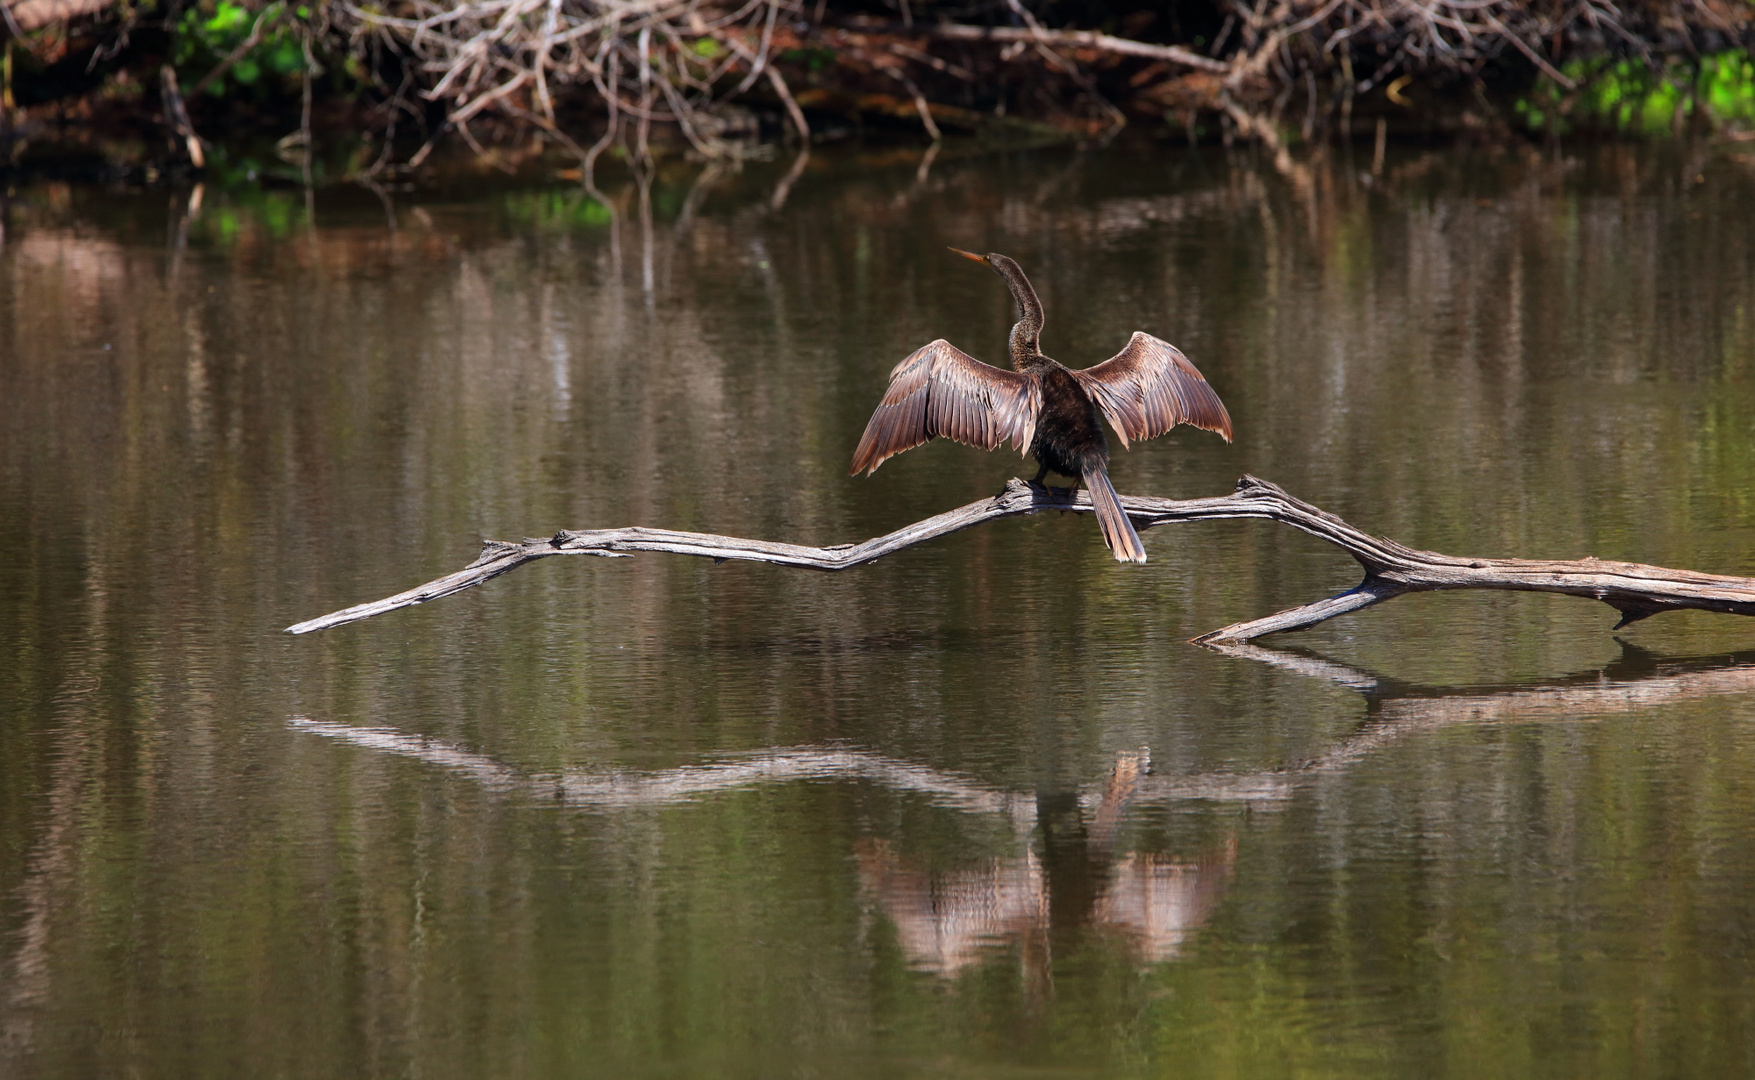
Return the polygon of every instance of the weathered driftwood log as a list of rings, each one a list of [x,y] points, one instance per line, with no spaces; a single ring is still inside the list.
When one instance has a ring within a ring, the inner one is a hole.
[[[1139,529],[1177,522],[1259,517],[1285,523],[1342,548],[1360,563],[1366,573],[1360,584],[1336,596],[1216,630],[1192,640],[1197,644],[1213,646],[1240,643],[1266,634],[1299,630],[1410,592],[1461,589],[1485,589],[1564,593],[1599,600],[1623,613],[1618,627],[1667,610],[1696,609],[1755,616],[1755,580],[1590,558],[1561,561],[1465,558],[1418,550],[1368,534],[1258,478],[1246,475],[1231,495],[1186,501],[1124,495],[1121,501]],[[921,542],[999,518],[1045,511],[1093,512],[1088,495],[1034,486],[1014,478],[1001,493],[859,544],[813,547],[708,534],[635,527],[577,532],[564,530],[547,539],[527,539],[521,543],[487,541],[480,556],[465,569],[388,598],[339,611],[286,628],[295,635],[325,629],[447,596],[479,584],[533,560],[559,555],[625,557],[644,551],[752,561],[829,571],[851,569]]]

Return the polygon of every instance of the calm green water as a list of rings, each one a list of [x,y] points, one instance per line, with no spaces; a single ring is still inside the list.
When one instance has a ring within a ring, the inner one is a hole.
[[[1115,565],[1087,516],[1000,521],[838,576],[666,556],[544,561],[456,598],[304,638],[280,628],[459,569],[483,540],[634,523],[822,544],[858,540],[991,493],[1032,464],[936,443],[851,480],[845,462],[895,360],[936,336],[997,360],[1011,314],[1001,281],[943,248],[1005,251],[1031,271],[1049,312],[1045,350],[1076,366],[1104,359],[1140,328],[1180,343],[1230,405],[1237,444],[1186,429],[1116,456],[1122,492],[1218,495],[1249,471],[1381,535],[1457,554],[1616,558],[1755,575],[1755,172],[1734,147],[1430,154],[1289,163],[1175,151],[968,156],[846,152],[708,176],[680,166],[649,188],[610,182],[611,213],[564,182],[391,191],[302,192],[22,187],[4,202],[0,310],[0,1072],[9,1077],[1720,1076],[1755,1074],[1755,622],[1668,614],[1611,635],[1615,612],[1578,598],[1460,594],[1407,598],[1232,657],[1185,645],[1191,635],[1347,588],[1358,570],[1320,542],[1262,521],[1149,531],[1146,566]]]

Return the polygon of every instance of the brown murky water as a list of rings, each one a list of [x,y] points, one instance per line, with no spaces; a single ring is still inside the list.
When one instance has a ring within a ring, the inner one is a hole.
[[[1240,521],[1151,530],[1145,567],[1117,567],[1085,516],[999,521],[837,576],[662,556],[541,562],[466,595],[305,638],[281,627],[461,568],[482,540],[633,523],[825,544],[861,539],[993,492],[1028,463],[935,443],[852,480],[845,463],[893,362],[934,336],[997,360],[1011,314],[1001,281],[943,247],[1006,251],[1031,271],[1049,311],[1045,350],[1074,366],[1099,361],[1141,328],[1181,344],[1231,406],[1237,444],[1185,429],[1115,457],[1122,492],[1217,495],[1250,471],[1381,535],[1458,554],[1617,558],[1755,575],[1755,170],[1726,148],[1559,148],[1532,155],[1454,153],[1284,164],[1213,153],[838,154],[608,187],[609,208],[565,185],[370,193],[240,188],[141,192],[39,184],[7,198],[0,275],[0,1073],[22,1077],[1745,1075],[1755,1071],[1755,622],[1668,614],[1612,635],[1613,611],[1575,598],[1459,594],[1407,598],[1234,657],[1185,645],[1194,634],[1346,588],[1358,574],[1346,557],[1284,527]]]

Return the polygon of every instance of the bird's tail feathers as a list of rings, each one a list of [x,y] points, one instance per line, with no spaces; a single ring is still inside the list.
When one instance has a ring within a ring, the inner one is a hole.
[[[1090,493],[1095,511],[1105,542],[1118,561],[1142,563],[1148,560],[1141,540],[1122,506],[1105,470],[1100,467],[1083,472],[1083,481]]]

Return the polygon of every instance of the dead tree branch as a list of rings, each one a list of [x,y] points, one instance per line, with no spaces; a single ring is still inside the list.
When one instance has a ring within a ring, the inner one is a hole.
[[[1280,121],[1291,94],[1304,93],[1304,142],[1336,130],[1351,138],[1356,97],[1369,113],[1414,119],[1472,85],[1489,124],[1496,118],[1482,79],[1505,67],[1511,89],[1535,73],[1557,116],[1585,117],[1604,108],[1586,90],[1613,70],[1598,61],[1632,57],[1693,102],[1694,114],[1721,128],[1743,122],[1682,76],[1684,65],[1755,45],[1755,6],[1737,0],[1218,0],[1225,22],[1215,41],[1154,42],[1043,22],[1051,5],[998,0],[975,6],[943,0],[902,0],[895,23],[872,15],[873,3],[756,0],[345,0],[295,7],[282,0],[240,0],[255,23],[199,81],[167,96],[167,108],[198,100],[294,27],[308,55],[303,85],[317,72],[315,56],[341,62],[390,95],[388,109],[408,109],[414,95],[443,107],[442,133],[453,132],[479,149],[474,122],[492,139],[532,126],[569,148],[602,141],[649,165],[654,124],[675,129],[681,140],[659,137],[656,152],[683,151],[715,161],[769,156],[760,139],[787,128],[808,142],[817,114],[892,123],[916,116],[929,136],[952,131],[1102,136],[1134,118],[1179,121],[1194,136],[1198,116],[1222,118],[1227,131],[1268,143],[1278,156],[1290,136]],[[0,0],[0,25],[27,50],[69,38],[35,32],[53,24],[91,23],[113,39],[91,55],[113,60],[141,13],[122,0]],[[201,150],[186,124],[177,134],[194,158]],[[415,168],[430,154],[431,141],[406,163]],[[1101,5],[1080,15],[1103,21]]]
[[[932,37],[947,40],[1010,43],[1024,42],[1052,46],[1085,48],[1122,55],[1165,61],[1216,74],[1229,74],[1232,66],[1176,45],[1162,45],[1136,41],[1098,32],[1015,27],[986,27],[947,23],[927,28],[925,32]]]
[[[1691,609],[1755,616],[1755,580],[1595,559],[1572,560],[1472,559],[1418,550],[1368,534],[1258,478],[1245,476],[1231,495],[1187,501],[1131,496],[1121,500],[1140,529],[1178,522],[1260,517],[1281,522],[1342,548],[1362,565],[1366,575],[1359,585],[1336,596],[1216,630],[1193,640],[1209,646],[1236,644],[1268,634],[1299,630],[1410,592],[1467,589],[1553,592],[1599,600],[1623,613],[1618,627],[1665,611]],[[1014,479],[994,498],[975,502],[859,544],[817,547],[640,527],[557,533],[552,537],[515,543],[487,541],[480,556],[465,569],[388,598],[355,606],[288,627],[287,632],[301,634],[334,627],[448,596],[480,584],[531,561],[557,555],[627,557],[642,551],[750,561],[827,571],[847,570],[934,538],[1000,518],[1046,511],[1093,512],[1088,495],[1043,488]]]
[[[165,122],[183,142],[191,162],[196,169],[205,169],[205,156],[202,141],[194,129],[179,91],[176,75],[172,66],[167,63],[161,66],[161,98]]]
[[[1023,26],[983,26],[952,22],[887,24],[861,16],[821,26],[822,4],[808,21],[801,0],[394,0],[386,5],[337,0],[336,28],[359,44],[372,37],[402,55],[421,76],[423,96],[446,105],[448,122],[456,127],[488,110],[521,118],[539,114],[554,126],[556,89],[594,90],[613,128],[619,117],[645,131],[653,121],[677,125],[695,151],[708,158],[739,157],[749,149],[717,135],[725,110],[765,81],[801,137],[809,138],[809,125],[788,80],[806,75],[798,56],[835,56],[831,83],[855,95],[884,78],[904,84],[928,133],[936,133],[931,86],[917,84],[904,69],[908,61],[968,84],[976,75],[928,52],[935,42],[987,48],[989,68],[1019,63],[1026,49],[1095,107],[1105,128],[1119,127],[1125,116],[1097,85],[1097,57],[1149,62],[1163,71],[1184,69],[1183,75],[1147,90],[1211,111],[1253,109],[1272,99],[1272,87],[1335,69],[1342,45],[1382,56],[1378,72],[1349,89],[1364,92],[1398,72],[1440,68],[1470,73],[1510,47],[1564,87],[1576,85],[1545,56],[1573,26],[1621,14],[1610,0],[1552,9],[1523,0],[1260,0],[1252,6],[1232,0],[1243,27],[1228,56],[1207,56],[1182,45],[1149,43],[1091,30],[1046,27],[1017,0],[1007,5]],[[875,60],[866,46],[875,46],[896,63]]]

